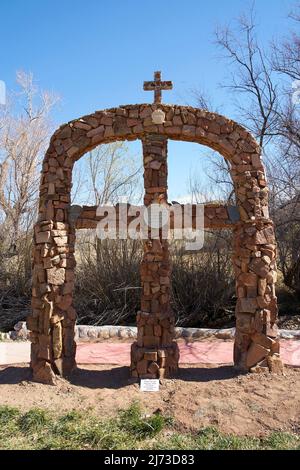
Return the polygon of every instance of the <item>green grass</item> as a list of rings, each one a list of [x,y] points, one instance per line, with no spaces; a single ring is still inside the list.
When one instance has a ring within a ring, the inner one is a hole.
[[[152,416],[144,417],[142,416],[139,404],[134,402],[129,409],[121,411],[118,423],[119,427],[134,437],[138,440],[144,440],[148,438],[152,438],[162,431],[167,424],[171,424],[171,419],[163,416],[159,413],[153,414]]]
[[[50,418],[47,414],[45,410],[34,408],[19,417],[18,422],[18,427],[22,433],[27,434],[31,434],[36,432],[41,431],[50,423]]]
[[[180,433],[176,431],[176,425],[171,418],[158,413],[149,416],[144,415],[138,403],[133,403],[128,409],[119,411],[118,415],[112,419],[100,419],[90,410],[79,412],[74,410],[62,415],[56,415],[41,409],[35,408],[23,413],[16,408],[5,406],[0,406],[0,449],[104,449],[111,450],[122,449],[190,450],[203,449],[276,449],[300,449],[300,436],[296,434],[278,432],[274,432],[263,438],[229,435],[224,434],[214,427],[203,428],[194,433]]]

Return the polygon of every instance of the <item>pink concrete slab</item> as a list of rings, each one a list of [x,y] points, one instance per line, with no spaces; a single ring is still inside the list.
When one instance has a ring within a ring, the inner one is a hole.
[[[180,357],[180,363],[185,364],[210,363],[213,364],[225,363],[229,363],[233,361],[233,343],[229,342],[197,342],[193,343],[179,343]]]
[[[296,340],[281,340],[280,344],[281,348],[280,351],[281,357],[284,363],[287,364],[297,367],[300,367],[300,341]]]
[[[126,365],[130,365],[130,350],[131,344],[127,343],[110,343],[103,342],[99,343],[81,343],[77,344],[76,360],[78,364],[105,364]]]
[[[206,342],[185,343],[179,343],[180,355],[180,363],[185,364],[193,364],[202,363],[221,364],[232,363],[233,359],[233,342],[223,341]],[[82,344],[77,344],[77,352],[76,359],[79,364],[105,364],[130,365],[130,344],[126,343],[90,343]],[[281,340],[281,355],[284,363],[295,366],[300,367],[300,341],[290,340]]]
[[[233,342],[220,340],[218,341],[205,341],[190,343],[179,342],[180,356],[180,364],[197,364],[199,363],[222,364],[232,363]],[[78,364],[109,364],[127,366],[130,364],[130,343],[118,343],[102,342],[100,343],[81,343],[77,345],[77,352],[76,359]],[[11,342],[0,343],[0,365],[8,365],[20,363],[28,363],[30,359],[30,342],[21,342],[17,343]],[[296,340],[281,340],[281,356],[285,364],[300,367],[300,341]]]

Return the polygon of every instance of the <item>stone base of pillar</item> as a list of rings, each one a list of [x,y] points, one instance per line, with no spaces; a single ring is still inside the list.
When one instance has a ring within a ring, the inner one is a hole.
[[[32,377],[33,381],[49,385],[56,385],[56,376],[51,366],[51,364],[45,361],[39,361],[39,362],[31,366],[32,373]]]
[[[75,354],[69,357],[65,356],[56,359],[48,360],[38,357],[39,350],[37,344],[31,344],[31,358],[30,367],[32,371],[33,377],[33,381],[46,384],[52,385],[56,385],[56,378],[59,376],[68,379],[73,371],[76,369],[77,365],[76,366]],[[74,351],[76,351],[76,346],[74,343]]]
[[[56,373],[60,376],[64,378],[69,378],[72,373],[77,367],[75,359],[72,357],[63,357],[58,359],[54,360],[53,367]]]
[[[270,372],[279,374],[283,373],[284,366],[279,354],[280,347],[279,344],[279,338],[272,338],[262,334],[256,333],[251,336],[237,332],[236,335],[234,347],[234,366],[236,370],[247,373],[248,372],[255,373]]]
[[[179,350],[177,342],[174,339],[169,346],[159,346],[154,348],[140,347],[137,342],[134,342],[131,347],[131,365],[130,370],[132,378],[159,379],[172,377],[177,374],[178,369],[179,355]]]
[[[77,367],[75,360],[71,358],[57,359],[53,364],[46,361],[40,361],[34,365],[30,365],[32,372],[32,377],[33,381],[45,384],[52,385],[56,385],[56,381],[57,377],[69,379],[72,373]]]

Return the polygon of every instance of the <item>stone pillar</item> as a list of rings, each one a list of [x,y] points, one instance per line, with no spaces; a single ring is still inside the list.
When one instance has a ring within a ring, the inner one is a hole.
[[[179,356],[178,346],[175,340],[174,315],[170,306],[170,288],[171,268],[168,241],[163,239],[161,229],[157,239],[149,239],[144,242],[144,256],[141,265],[141,283],[142,287],[141,304],[141,310],[137,315],[137,322],[138,334],[137,341],[132,345],[131,354],[131,373],[132,377],[149,378],[159,378],[168,377],[177,371]],[[146,207],[153,203],[167,205],[167,138],[161,135],[149,134],[143,140],[144,181],[145,191],[144,203]]]
[[[68,376],[75,366],[75,359],[76,345],[74,339],[74,332],[76,313],[73,307],[74,270],[75,264],[74,254],[75,234],[75,229],[69,222],[69,215],[71,183],[71,173],[72,163],[67,160],[53,158],[51,153],[46,158],[43,167],[43,173],[41,182],[39,216],[34,231],[32,306],[32,311],[27,320],[27,326],[30,331],[31,344],[31,367],[33,371],[33,379],[39,382],[55,384],[55,375]]]
[[[242,174],[237,171],[241,168],[233,169],[233,179],[235,183],[237,199],[240,211],[241,221],[235,226],[234,233],[233,261],[235,270],[237,299],[236,310],[236,332],[234,350],[234,364],[240,370],[256,372],[268,371],[281,372],[283,367],[279,354],[279,338],[277,324],[278,309],[275,288],[277,274],[276,269],[276,244],[273,223],[269,218],[268,209],[268,194],[263,169],[260,167],[258,172],[255,168],[250,172]]]

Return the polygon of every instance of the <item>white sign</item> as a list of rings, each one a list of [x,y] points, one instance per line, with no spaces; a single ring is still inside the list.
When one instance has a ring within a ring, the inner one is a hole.
[[[159,391],[159,379],[141,379],[140,384],[140,391],[147,392],[155,392]]]
[[[163,124],[165,121],[165,114],[162,110],[158,109],[152,113],[152,120],[154,124]]]

